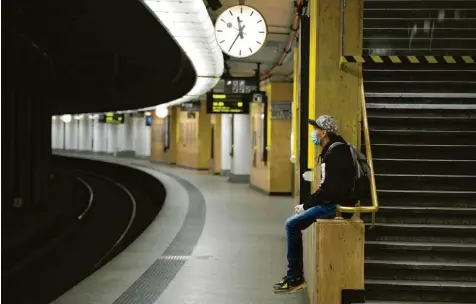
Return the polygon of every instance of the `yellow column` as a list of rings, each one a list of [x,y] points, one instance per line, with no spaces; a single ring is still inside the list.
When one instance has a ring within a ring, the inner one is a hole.
[[[308,111],[310,119],[315,119],[315,110],[316,88],[317,71],[316,67],[317,47],[317,38],[318,26],[317,28],[318,20],[318,8],[319,0],[310,0],[308,3],[309,7],[310,25],[310,30],[309,34],[310,42],[309,49],[310,47],[309,58],[309,106]],[[308,140],[308,168],[315,168],[315,156],[316,150],[309,135]],[[311,187],[311,191],[314,192],[317,187],[315,182],[313,182]],[[308,134],[310,135],[313,129],[309,124]],[[314,174],[315,177],[319,174]]]
[[[266,93],[268,99],[267,118],[267,140],[266,144],[268,155],[266,163],[261,160],[261,150],[260,146],[262,133],[261,116],[264,104],[251,104],[251,133],[250,135],[251,141],[255,135],[256,143],[254,151],[251,151],[251,158],[256,157],[256,164],[251,166],[250,183],[252,187],[261,191],[272,195],[277,194],[291,195],[292,177],[290,158],[290,139],[291,119],[277,120],[271,120],[272,106],[284,101],[288,103],[293,99],[292,83],[275,83],[267,82],[262,88]]]
[[[339,63],[341,52],[341,13],[340,9],[341,1],[335,0],[310,0],[310,33],[309,116],[314,119],[321,115],[326,114],[333,116],[339,124],[340,133],[349,143],[358,146],[360,135],[361,113],[359,92],[361,83],[362,72],[360,64],[347,64],[345,70],[340,70]],[[321,221],[306,230],[304,248],[305,257],[304,262],[308,287],[307,291],[311,303],[340,303],[339,295],[342,288],[350,288],[359,289],[363,288],[363,252],[360,256],[355,254],[356,250],[363,251],[363,226],[361,222],[334,221]],[[343,40],[344,47],[343,54],[362,54],[362,30],[363,0],[347,1],[343,12],[344,20]],[[308,166],[314,169],[314,179],[312,189],[314,192],[320,183],[320,169],[317,163],[317,158],[321,149],[315,149],[313,144],[309,141],[309,151]],[[334,235],[347,236],[343,241],[347,247],[342,249],[337,255],[333,247],[326,246],[324,241]],[[316,262],[320,265],[333,265],[334,273],[326,272],[325,267],[316,267]],[[349,252],[353,252],[353,256],[349,257]],[[346,274],[338,277],[337,274]],[[330,285],[325,282],[332,282]]]
[[[210,166],[210,171],[209,172],[213,174],[219,174],[221,171],[221,115],[217,114],[213,114],[215,115],[210,115],[210,121],[214,131],[213,138],[214,145],[213,146],[213,159],[211,159]],[[228,114],[223,114],[226,115]]]
[[[209,164],[211,153],[211,125],[210,116],[207,112],[206,107],[206,102],[202,102],[198,119],[198,128],[195,129],[195,138],[198,138],[198,162],[197,169],[209,169]]]
[[[311,31],[310,82],[310,98],[309,111],[311,118],[316,118],[321,115],[326,114],[333,116],[339,124],[340,133],[349,143],[358,146],[360,135],[361,113],[359,92],[362,74],[361,64],[348,64],[345,70],[339,69],[340,52],[341,48],[340,27],[340,18],[341,14],[340,7],[341,1],[331,0],[310,0]],[[344,20],[343,42],[344,46],[343,54],[362,54],[362,26],[363,0],[355,1],[347,1],[343,12]],[[314,185],[314,190],[319,182],[319,169],[316,165],[317,157],[321,150],[315,152],[311,142],[309,159],[316,171]]]
[[[292,117],[292,127],[293,133],[292,151],[291,155],[295,157],[293,177],[294,191],[293,196],[294,200],[294,204],[297,205],[298,201],[297,201],[299,190],[298,192],[299,182],[299,152],[298,148],[299,138],[299,121],[298,117],[299,79],[299,56],[297,44],[293,50],[293,89]]]
[[[177,111],[175,107],[173,107],[169,109],[169,115],[170,123],[169,125],[170,129],[169,140],[169,144],[170,146],[168,152],[167,150],[168,156],[168,161],[175,164],[176,163],[177,151],[177,136],[178,132],[177,127]]]
[[[176,163],[176,116],[176,112],[174,108],[169,108],[168,120],[170,120],[169,125],[169,147],[165,152],[164,149],[165,142],[166,120],[159,118],[154,114],[153,116],[153,120],[151,128],[151,160],[155,161],[171,163]]]

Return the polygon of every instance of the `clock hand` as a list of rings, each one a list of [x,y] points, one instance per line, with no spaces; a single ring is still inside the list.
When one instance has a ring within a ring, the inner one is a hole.
[[[236,42],[239,37],[240,37],[240,33],[243,33],[241,32],[243,31],[239,32],[232,44],[229,49],[228,51],[229,53]],[[244,26],[240,29],[243,30]]]
[[[243,30],[244,26],[241,26],[241,21],[239,16],[237,16],[238,25],[239,29],[238,28],[240,37],[241,39],[245,38],[243,36]]]
[[[234,27],[233,27],[235,30],[240,31],[238,28]],[[247,34],[242,31],[241,33],[245,35]]]
[[[229,52],[230,52],[235,43],[240,36],[240,33],[238,33],[238,34],[230,47],[228,51]]]

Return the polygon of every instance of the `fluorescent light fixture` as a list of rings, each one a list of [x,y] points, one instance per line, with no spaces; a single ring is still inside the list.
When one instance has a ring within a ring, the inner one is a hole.
[[[151,116],[151,112],[148,111],[146,112],[145,113],[146,116]]]
[[[87,117],[90,119],[95,119],[99,117],[99,115],[97,114],[91,114]]]
[[[158,105],[156,108],[155,113],[157,117],[162,119],[168,116],[168,111],[167,107],[162,105]]]
[[[198,98],[215,87],[224,71],[223,55],[215,38],[214,26],[209,16],[206,8],[202,0],[142,0],[155,15],[186,54],[190,60],[194,68],[197,75],[196,81],[193,87],[187,94],[180,98],[162,105],[175,105]]]
[[[71,122],[72,118],[72,116],[68,114],[64,115],[63,116],[62,114],[61,119],[64,123],[68,123]]]
[[[74,118],[74,119],[79,120],[83,119],[84,115],[80,114],[79,115],[75,115]]]
[[[56,116],[52,116],[52,120],[56,120],[58,118]]]

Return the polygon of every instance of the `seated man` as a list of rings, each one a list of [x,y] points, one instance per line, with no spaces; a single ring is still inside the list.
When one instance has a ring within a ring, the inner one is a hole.
[[[307,228],[318,219],[329,219],[335,217],[337,204],[345,206],[354,206],[357,202],[352,196],[352,192],[355,174],[355,169],[350,148],[342,137],[337,135],[338,129],[336,121],[330,116],[326,115],[322,115],[315,121],[310,119],[309,122],[314,128],[311,137],[314,144],[322,147],[322,152],[319,157],[321,164],[321,182],[318,190],[313,194],[295,207],[295,214],[286,220],[288,270],[287,275],[278,283],[274,285],[275,293],[283,293],[292,292],[300,289],[305,286],[305,281],[303,275],[303,254],[302,231]],[[330,148],[333,143],[337,143]]]

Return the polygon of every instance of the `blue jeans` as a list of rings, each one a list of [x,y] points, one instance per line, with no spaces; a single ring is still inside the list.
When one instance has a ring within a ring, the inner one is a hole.
[[[330,205],[321,205],[310,208],[299,214],[291,216],[287,219],[285,224],[287,236],[287,248],[288,270],[287,274],[288,278],[303,276],[303,249],[302,232],[318,219],[327,219],[335,217],[336,211],[336,204]]]

